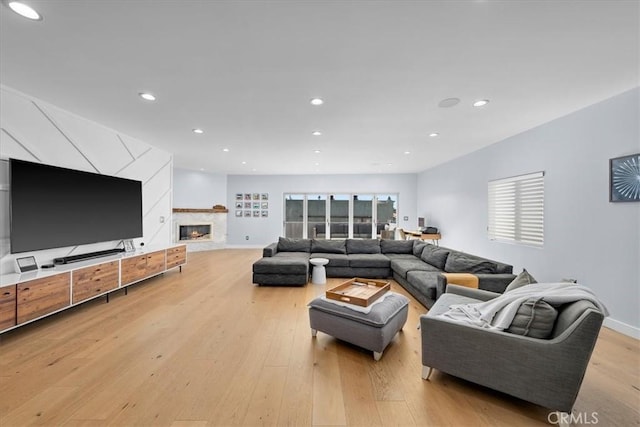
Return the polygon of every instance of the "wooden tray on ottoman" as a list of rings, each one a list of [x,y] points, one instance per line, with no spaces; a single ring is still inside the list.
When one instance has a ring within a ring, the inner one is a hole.
[[[326,298],[365,307],[369,305],[379,298],[390,289],[390,282],[385,280],[379,280],[359,278],[353,278],[331,289],[326,291]]]

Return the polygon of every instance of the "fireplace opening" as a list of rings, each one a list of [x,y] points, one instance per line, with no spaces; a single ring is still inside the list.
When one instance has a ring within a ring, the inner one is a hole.
[[[184,224],[178,226],[178,231],[179,241],[197,241],[212,240],[212,224]]]

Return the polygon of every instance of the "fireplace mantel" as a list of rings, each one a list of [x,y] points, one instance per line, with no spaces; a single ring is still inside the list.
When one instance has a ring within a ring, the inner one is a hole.
[[[224,208],[201,209],[187,208],[173,208],[173,212],[176,213],[228,213],[228,209]]]

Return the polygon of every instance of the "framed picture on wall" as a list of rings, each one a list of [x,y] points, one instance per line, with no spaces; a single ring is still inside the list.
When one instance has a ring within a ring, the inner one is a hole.
[[[251,209],[251,202],[244,202],[244,209]]]
[[[236,201],[241,200],[243,200],[243,194],[241,193],[236,193],[235,195],[235,199]]]
[[[235,216],[238,217],[242,217],[242,210],[236,210],[235,212]]]
[[[262,211],[261,212],[261,216],[264,217],[268,217],[268,211],[264,210]]]
[[[244,200],[251,200],[251,194],[249,193],[245,193],[244,196]]]
[[[260,194],[258,193],[253,193],[253,200],[260,200]]]
[[[258,202],[254,202],[252,206],[254,210],[255,209],[260,209],[260,203]]]
[[[244,217],[251,217],[251,210],[245,210],[244,213]]]
[[[268,209],[268,202],[262,202],[261,205],[261,209],[266,210],[264,209]]]
[[[261,196],[261,200],[268,200],[269,198],[268,193],[262,193]]]
[[[636,154],[610,159],[610,166],[610,202],[636,202],[640,201],[640,153]]]
[[[260,217],[260,211],[258,210],[254,210],[253,213],[253,217]]]
[[[236,202],[235,204],[235,208],[238,209],[242,209],[243,207],[243,203],[241,200],[240,202]]]

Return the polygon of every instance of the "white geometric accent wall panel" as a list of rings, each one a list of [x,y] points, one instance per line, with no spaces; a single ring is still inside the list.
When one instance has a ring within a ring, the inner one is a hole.
[[[136,240],[136,245],[143,241],[147,245],[164,245],[172,243],[172,204],[173,156],[167,152],[42,101],[36,99],[5,86],[0,86],[0,200],[2,204],[0,211],[0,274],[11,273],[14,269],[14,256],[9,253],[10,242],[8,214],[8,195],[9,187],[7,170],[9,158],[13,158],[142,181],[143,205],[143,238]],[[34,255],[39,264],[50,262],[53,258],[118,247],[120,241],[114,241],[81,246],[55,249],[20,254],[19,256]]]

